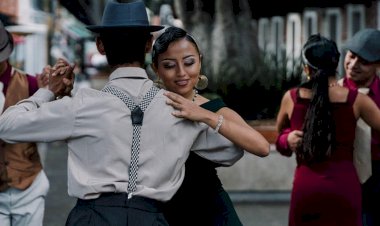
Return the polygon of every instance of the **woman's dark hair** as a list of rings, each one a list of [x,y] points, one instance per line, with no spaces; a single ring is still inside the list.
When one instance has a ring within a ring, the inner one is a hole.
[[[147,42],[152,36],[149,31],[139,30],[138,29],[134,30],[131,29],[127,31],[107,32],[101,33],[99,37],[102,41],[105,50],[108,63],[110,66],[114,66],[122,64],[129,63],[139,62],[143,66],[145,62],[145,50]]]
[[[152,52],[152,61],[154,65],[158,66],[158,56],[163,53],[167,50],[169,45],[174,42],[183,38],[184,38],[194,44],[195,47],[199,54],[200,54],[199,48],[194,38],[184,30],[180,28],[176,27],[169,27],[165,29],[165,30],[155,41]]]
[[[335,125],[332,113],[331,105],[329,97],[329,89],[328,78],[336,76],[336,69],[338,65],[340,55],[335,42],[324,37],[318,34],[316,34],[309,37],[302,50],[302,55],[303,63],[309,66],[310,70],[310,80],[312,95],[303,126],[304,136],[303,134],[302,144],[299,148],[296,153],[298,161],[309,163],[320,162],[329,157],[334,149],[335,143]]]

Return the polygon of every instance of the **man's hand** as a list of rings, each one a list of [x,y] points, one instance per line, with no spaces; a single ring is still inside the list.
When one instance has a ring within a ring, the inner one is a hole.
[[[39,88],[44,88],[48,89],[49,81],[49,74],[51,70],[51,66],[49,65],[48,65],[44,67],[42,72],[38,74],[36,74],[37,83]]]
[[[71,96],[71,90],[73,89],[74,79],[75,81],[75,76],[73,72],[75,65],[71,65],[66,61],[63,59],[59,59],[56,63],[51,69],[49,73],[49,82],[48,89],[53,92],[56,97],[60,98],[64,96]]]

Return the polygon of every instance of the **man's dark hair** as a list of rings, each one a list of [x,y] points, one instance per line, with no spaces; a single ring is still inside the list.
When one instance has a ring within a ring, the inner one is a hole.
[[[111,66],[121,65],[121,64],[138,62],[143,66],[145,62],[145,51],[147,41],[151,39],[152,36],[149,31],[142,30],[136,29],[137,30],[130,29],[128,30],[100,33],[99,37],[103,43],[108,63]]]

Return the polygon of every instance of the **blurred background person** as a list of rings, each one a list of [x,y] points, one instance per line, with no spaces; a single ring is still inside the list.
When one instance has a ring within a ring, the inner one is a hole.
[[[43,221],[45,206],[45,198],[49,189],[49,181],[43,169],[36,143],[28,143],[10,144],[0,140],[0,225],[5,226],[17,226],[33,225],[37,226],[42,225]],[[2,102],[0,103],[2,112],[19,101],[27,98],[37,91],[39,85],[36,77],[27,74],[11,65],[8,60],[14,48],[14,44],[12,36],[5,28],[0,20],[0,82],[2,89],[1,95],[5,98],[1,98]]]

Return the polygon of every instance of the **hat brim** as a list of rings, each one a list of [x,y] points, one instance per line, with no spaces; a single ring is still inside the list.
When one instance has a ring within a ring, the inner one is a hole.
[[[14,47],[12,35],[7,31],[7,32],[9,39],[8,43],[0,52],[0,62],[2,62],[9,58],[9,56],[10,56],[12,52]]]
[[[153,32],[158,31],[164,28],[164,26],[160,26],[150,25],[148,26],[87,26],[86,28],[89,30],[93,32],[98,33],[106,31],[126,31],[133,30],[146,31]]]
[[[372,63],[380,61],[380,56],[376,56],[370,53],[364,49],[362,48],[356,47],[352,45],[348,45],[343,48],[347,51],[350,51],[361,58],[370,63]]]

